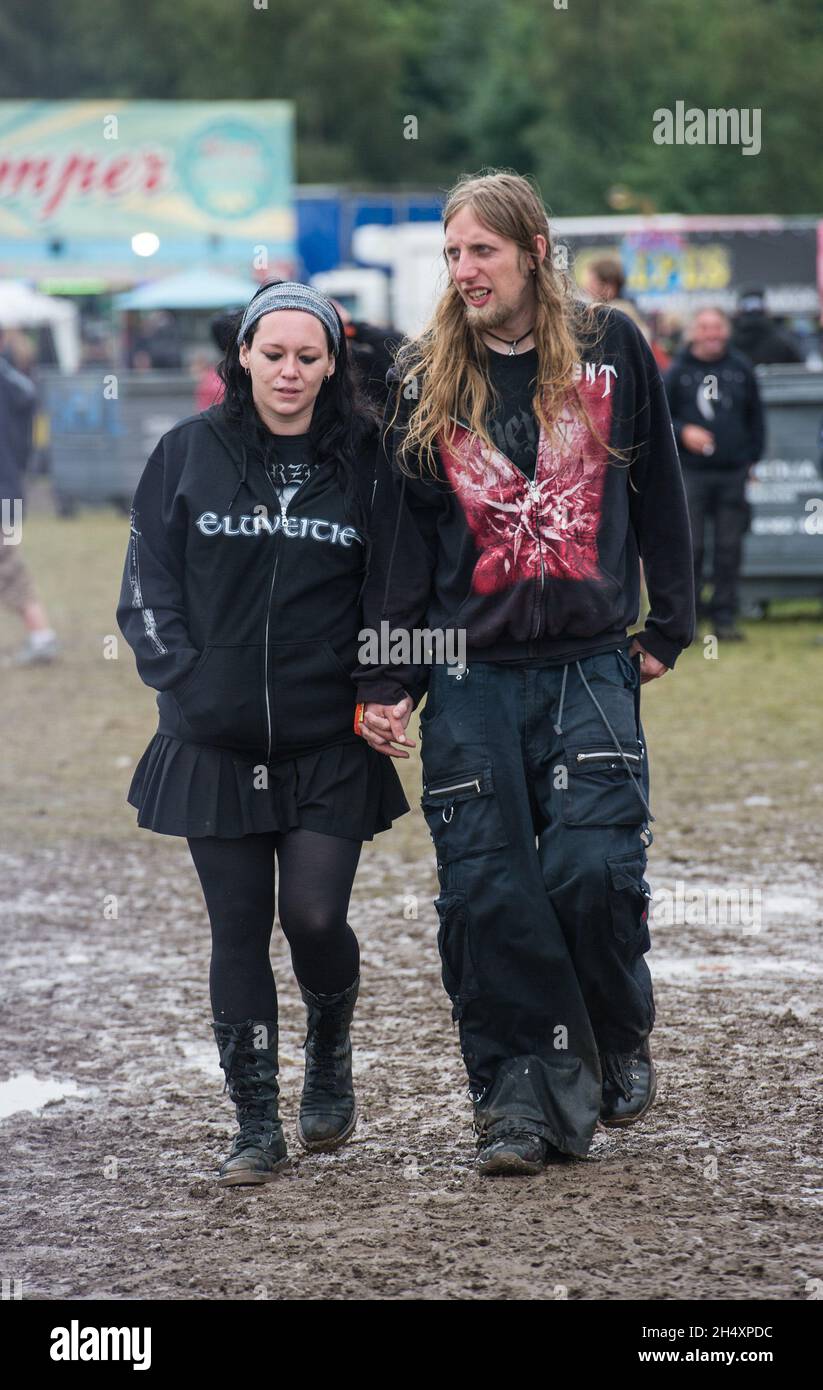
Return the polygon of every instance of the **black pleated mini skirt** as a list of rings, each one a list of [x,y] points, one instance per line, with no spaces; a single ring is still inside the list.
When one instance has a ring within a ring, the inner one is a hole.
[[[217,746],[186,742],[157,732],[136,767],[126,800],[138,810],[138,825],[169,836],[230,838],[302,828],[357,841],[371,840],[410,809],[396,770],[388,756],[376,752],[361,738],[267,765]]]

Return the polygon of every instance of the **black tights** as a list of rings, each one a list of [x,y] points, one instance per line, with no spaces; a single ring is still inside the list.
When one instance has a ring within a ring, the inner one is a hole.
[[[234,839],[208,837],[187,840],[205,898],[213,933],[209,981],[213,1016],[225,1022],[277,1018],[277,995],[269,954],[275,907],[275,852],[277,857],[279,887],[277,904],[282,928],[290,946],[294,971],[301,984],[314,993],[331,994],[347,989],[359,972],[359,942],[346,919],[354,877],[361,850],[361,843],[298,828],[285,833],[253,834]]]

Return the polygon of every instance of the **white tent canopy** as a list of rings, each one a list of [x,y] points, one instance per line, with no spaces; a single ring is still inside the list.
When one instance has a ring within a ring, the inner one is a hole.
[[[77,306],[71,302],[36,292],[20,281],[0,281],[0,328],[34,328],[46,324],[51,327],[57,358],[61,372],[70,373],[80,368],[81,353]]]
[[[245,306],[259,287],[254,281],[228,275],[209,269],[192,269],[147,283],[132,291],[116,296],[115,303],[120,310],[193,309],[214,309]]]

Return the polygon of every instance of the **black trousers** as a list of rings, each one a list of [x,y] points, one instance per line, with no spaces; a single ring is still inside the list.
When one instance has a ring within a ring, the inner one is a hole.
[[[599,1115],[602,1084],[599,1053],[631,1050],[649,1034],[654,1022],[653,991],[644,953],[649,947],[646,865],[648,778],[645,744],[639,718],[639,667],[623,650],[588,658],[567,668],[474,663],[462,677],[434,666],[421,726],[425,814],[436,849],[440,892],[436,904],[443,983],[450,996],[479,1121],[525,1120],[561,1151],[586,1155]],[[620,759],[603,715],[627,760]]]
[[[738,589],[742,558],[743,539],[748,526],[748,509],[745,497],[745,488],[748,466],[724,470],[703,470],[688,468],[683,469],[689,509],[694,557],[695,591],[699,603],[703,582],[706,522],[709,518],[713,523],[713,558],[712,595],[708,607],[711,618],[720,627],[733,625],[738,609]]]

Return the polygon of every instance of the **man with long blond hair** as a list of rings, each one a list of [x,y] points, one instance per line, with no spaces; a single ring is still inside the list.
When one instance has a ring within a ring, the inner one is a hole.
[[[654,1021],[647,918],[646,847],[651,842],[647,755],[639,714],[640,684],[664,676],[694,636],[694,601],[687,507],[666,399],[654,357],[636,325],[621,312],[579,302],[551,244],[546,212],[529,180],[495,171],[460,181],[448,196],[443,217],[449,282],[425,331],[400,349],[386,421],[386,458],[376,484],[398,493],[394,534],[377,538],[364,594],[366,624],[464,633],[465,662],[432,665],[421,722],[424,810],[437,853],[439,950],[470,1083],[480,1173],[536,1173],[556,1155],[586,1156],[597,1122],[620,1127],[642,1118],[655,1098],[655,1075],[648,1040]],[[407,718],[426,686],[426,670],[389,661],[360,669],[361,735],[387,756],[408,756]],[[627,636],[639,613],[641,556],[651,607],[642,630]]]

